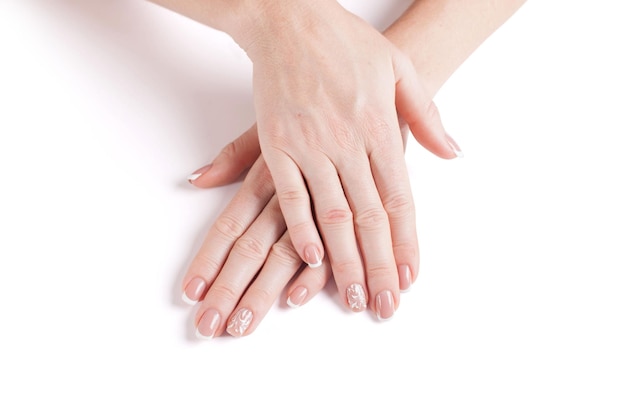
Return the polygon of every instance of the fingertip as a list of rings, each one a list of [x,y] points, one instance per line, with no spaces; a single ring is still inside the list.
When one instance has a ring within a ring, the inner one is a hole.
[[[457,143],[450,135],[446,133],[446,141],[449,147],[453,152],[456,156],[457,158],[461,158],[465,157],[463,152]]]
[[[191,184],[197,186],[199,186],[198,180],[202,178],[208,171],[210,171],[213,166],[213,164],[211,163],[200,168],[195,171],[187,177],[187,181]]]

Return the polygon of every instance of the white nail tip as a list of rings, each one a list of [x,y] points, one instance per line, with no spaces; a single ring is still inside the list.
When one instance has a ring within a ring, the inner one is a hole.
[[[194,181],[199,178],[202,174],[198,173],[199,174],[192,174],[187,177],[187,180],[190,181]]]
[[[208,336],[204,335],[197,329],[195,334],[198,339],[205,340],[211,340],[213,338],[212,336]]]
[[[321,266],[322,264],[322,260],[319,261],[313,264],[309,264],[307,265],[311,268],[317,268]]]
[[[192,306],[196,305],[197,303],[198,302],[191,299],[183,292],[182,297],[181,297],[183,301],[184,302],[189,305]]]
[[[286,302],[288,306],[292,308],[296,308],[300,307],[300,305],[293,303],[290,298],[287,298]]]
[[[457,150],[453,148],[453,150],[457,158],[462,158],[464,157],[464,153],[461,151]]]

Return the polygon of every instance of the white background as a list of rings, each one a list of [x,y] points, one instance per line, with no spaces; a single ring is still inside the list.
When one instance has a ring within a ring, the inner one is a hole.
[[[0,4],[0,416],[69,415],[204,415],[589,416],[626,416],[626,251],[624,42],[626,26],[616,1],[531,1],[469,59],[436,97],[446,126],[467,154],[463,160],[442,161],[412,143],[407,152],[418,213],[422,266],[418,283],[404,297],[392,321],[380,324],[369,315],[348,314],[339,305],[332,285],[304,308],[290,311],[281,299],[254,334],[242,339],[225,337],[209,342],[195,341],[190,323],[193,311],[179,301],[181,275],[214,218],[238,186],[206,191],[191,188],[184,179],[190,172],[210,161],[221,147],[253,123],[249,61],[227,36],[142,1],[3,0]],[[354,1],[344,3],[382,29],[411,1]]]

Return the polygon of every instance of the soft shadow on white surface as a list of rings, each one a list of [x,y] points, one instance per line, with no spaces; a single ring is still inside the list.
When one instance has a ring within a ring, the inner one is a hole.
[[[467,154],[464,161],[439,162],[411,143],[408,154],[416,200],[423,261],[421,276],[392,321],[377,324],[370,316],[348,314],[337,306],[334,286],[300,310],[272,309],[255,334],[241,340],[225,337],[206,344],[190,340],[192,311],[178,301],[177,284],[183,268],[212,221],[237,187],[201,192],[185,185],[184,176],[213,157],[221,147],[253,122],[249,63],[239,49],[225,36],[141,1],[49,1],[1,3],[0,8],[0,44],[3,56],[0,78],[0,191],[2,198],[0,221],[0,324],[4,334],[0,359],[1,415],[43,415],[55,410],[67,415],[159,414],[276,415],[378,414],[404,416],[624,415],[626,295],[623,146],[626,136],[622,122],[625,69],[618,56],[625,33],[617,13],[607,13],[584,2],[568,2],[567,17],[559,5],[533,1],[476,53],[442,91],[437,100],[445,122]],[[356,1],[346,2],[381,27],[410,2]],[[582,34],[579,22],[587,22],[591,28]]]

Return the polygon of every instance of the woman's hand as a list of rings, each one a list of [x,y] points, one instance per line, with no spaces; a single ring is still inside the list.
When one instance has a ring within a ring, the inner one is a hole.
[[[325,285],[332,275],[328,261],[324,260],[321,268],[301,268],[302,263],[286,233],[273,241],[285,227],[282,214],[276,211],[276,200],[268,171],[261,156],[256,124],[238,138],[223,149],[213,162],[190,175],[189,179],[196,187],[207,188],[228,184],[240,178],[243,172],[251,168],[240,190],[209,232],[201,248],[195,257],[183,280],[183,299],[190,304],[203,301],[196,315],[195,323],[198,337],[209,338],[219,335],[226,329],[235,336],[247,335],[255,329],[288,282],[295,276],[287,290],[287,304],[296,307],[303,305],[316,295]],[[400,275],[398,284],[401,290],[408,290],[412,281],[408,275]],[[232,223],[236,218],[240,223],[235,228],[221,225]],[[250,319],[247,328],[242,326],[242,316]],[[407,135],[406,125],[402,125],[403,143]],[[229,321],[235,323],[228,328]]]
[[[455,157],[454,144],[445,133],[436,108],[424,91],[409,60],[376,30],[332,1],[320,3],[297,2],[276,2],[259,16],[258,30],[250,31],[245,49],[254,63],[254,91],[260,146],[276,189],[277,198],[296,253],[311,266],[319,266],[326,250],[339,291],[345,303],[354,311],[362,311],[369,305],[381,319],[390,318],[398,307],[400,278],[413,280],[417,272],[418,249],[412,197],[404,161],[398,115],[406,121],[416,137],[427,148],[446,158]]]
[[[225,330],[233,336],[247,335],[255,329],[290,280],[297,274],[289,289],[287,303],[293,307],[304,304],[323,288],[331,275],[329,263],[325,260],[320,268],[301,268],[303,263],[291,244],[278,204],[269,172],[260,154],[255,125],[250,130],[224,149],[212,164],[201,169],[191,177],[197,186],[210,187],[225,184],[236,180],[244,170],[250,168],[242,187],[209,231],[203,244],[183,280],[183,299],[190,304],[203,301],[197,312],[195,322],[198,338],[210,338],[221,335]]]

